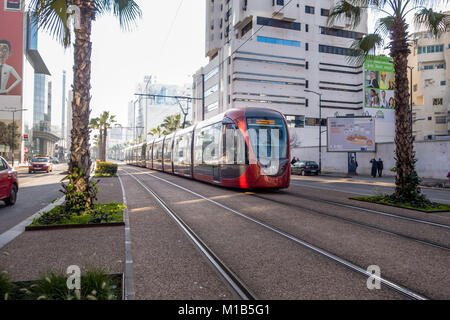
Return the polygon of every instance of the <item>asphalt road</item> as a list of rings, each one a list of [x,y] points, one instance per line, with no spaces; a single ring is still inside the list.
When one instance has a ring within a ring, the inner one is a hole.
[[[391,193],[394,191],[394,187],[392,183],[378,182],[376,178],[372,181],[352,181],[352,179],[344,178],[339,178],[324,176],[320,177],[312,176],[292,176],[291,183],[293,185],[302,186],[320,190],[328,190],[349,193],[360,195],[375,195],[381,193]],[[422,188],[422,191],[430,200],[441,203],[450,204],[450,190]]]
[[[65,177],[63,173],[67,170],[67,164],[59,164],[54,166],[53,172],[47,173],[42,173],[30,174],[27,172],[19,171],[18,177],[19,179],[19,190],[16,204],[11,207],[5,205],[4,202],[0,201],[0,234],[8,230],[46,206],[53,200],[62,196],[63,195],[59,192],[61,179]]]

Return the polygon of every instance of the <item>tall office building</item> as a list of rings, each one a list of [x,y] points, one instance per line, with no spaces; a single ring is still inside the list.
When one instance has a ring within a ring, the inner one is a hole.
[[[182,86],[169,84],[157,83],[154,76],[145,76],[143,83],[138,83],[136,93],[143,94],[152,95],[154,96],[138,96],[135,101],[130,102],[128,109],[128,127],[135,127],[135,135],[137,139],[141,134],[146,140],[146,134],[152,129],[162,124],[164,119],[169,115],[182,114],[181,120],[184,117],[183,112],[187,112],[186,120],[191,122],[192,118],[191,113],[192,107],[190,102],[189,105],[185,99],[176,99],[175,96],[184,97],[192,97],[192,89],[191,85],[186,84]]]
[[[346,54],[352,42],[367,33],[367,25],[363,23],[354,30],[340,20],[332,26],[326,25],[329,11],[336,1],[332,0],[291,0],[206,0],[206,43],[205,54],[209,59],[209,64],[201,68],[193,77],[193,97],[200,99],[204,96],[204,106],[201,100],[195,100],[193,112],[194,123],[209,118],[230,108],[238,107],[266,107],[276,109],[285,115],[291,130],[291,135],[300,137],[297,146],[317,146],[319,139],[318,135],[319,115],[319,96],[305,91],[305,88],[322,94],[322,118],[338,115],[361,115],[363,106],[363,67],[348,64]],[[326,134],[323,132],[322,143],[326,145]],[[366,21],[367,16],[360,19]]]
[[[437,139],[450,138],[450,92],[449,88],[450,80],[450,70],[448,67],[450,64],[450,32],[446,32],[437,39],[427,32],[417,32],[413,34],[411,45],[411,53],[408,58],[409,67],[412,68],[413,106],[413,134],[416,140],[433,140]],[[408,70],[408,77],[412,73]]]

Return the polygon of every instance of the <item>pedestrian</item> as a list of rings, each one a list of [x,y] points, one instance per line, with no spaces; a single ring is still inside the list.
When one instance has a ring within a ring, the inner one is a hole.
[[[375,178],[376,178],[377,172],[377,162],[375,158],[374,158],[369,162],[372,164],[371,173],[372,177]]]
[[[382,172],[384,167],[383,166],[383,162],[381,158],[380,157],[377,163],[378,174],[380,178],[381,176],[382,178]]]
[[[450,181],[450,170],[447,175],[447,177]]]
[[[291,162],[291,165],[294,165],[297,161],[295,157],[294,156]]]
[[[357,174],[358,163],[356,159],[355,162],[355,174]]]

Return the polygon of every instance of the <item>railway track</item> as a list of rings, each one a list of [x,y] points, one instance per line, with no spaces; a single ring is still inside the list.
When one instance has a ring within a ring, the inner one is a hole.
[[[427,298],[421,294],[413,291],[393,281],[373,274],[361,267],[347,260],[297,237],[238,211],[200,194],[175,183],[150,173],[146,172],[146,169],[129,168],[135,173],[145,174],[149,176],[193,195],[241,217],[275,233],[279,236],[288,239],[301,246],[309,249],[365,277],[375,279],[385,286],[397,292],[410,299],[419,300],[427,300]],[[177,215],[165,204],[159,196],[150,189],[140,180],[133,175],[135,174],[124,171],[131,176],[159,202],[167,213],[171,212],[175,218]],[[180,227],[185,228],[191,235],[196,235],[182,220],[178,218]],[[247,288],[230,269],[225,267],[230,271],[234,279],[237,279],[236,286]],[[256,298],[253,294],[249,299]],[[217,255],[215,261],[220,261]],[[203,243],[203,247],[207,248],[207,245]],[[193,240],[199,238],[194,236]],[[227,282],[227,277],[223,277]],[[247,289],[248,293],[251,290]],[[245,299],[245,296],[241,298]]]
[[[128,175],[132,177],[136,181],[152,196],[153,196],[159,205],[174,221],[194,244],[212,265],[214,268],[220,275],[224,281],[237,297],[243,300],[259,300],[257,298],[228,266],[224,263],[221,260],[205,243],[165,202],[151,189],[138,179],[132,174],[125,170],[122,170]]]
[[[381,228],[362,222],[355,220],[327,213],[319,210],[306,207],[298,204],[281,201],[250,192],[245,193],[251,196],[260,199],[273,202],[285,206],[290,207],[294,207],[314,214],[318,214],[322,216],[328,217],[365,228],[377,231],[383,233],[388,234],[402,238],[420,243],[437,248],[448,251],[450,251],[450,247],[448,246],[431,241],[410,236],[404,234]],[[295,194],[291,194],[295,197],[316,201],[315,199],[298,196]],[[353,207],[351,209],[360,210],[365,208]],[[333,204],[328,202],[324,202],[328,204]],[[317,200],[317,201],[322,202],[322,201]]]
[[[419,219],[391,213],[378,210],[369,209],[364,207],[360,207],[340,202],[322,199],[320,198],[307,196],[303,195],[299,195],[296,193],[281,191],[282,192],[293,195],[297,197],[305,199],[319,202],[347,208],[354,209],[370,213],[375,214],[392,217],[393,218],[410,221],[442,228],[446,229],[450,229],[450,225],[439,223],[434,222],[427,220]],[[301,187],[308,188],[308,186],[304,186],[296,184],[296,186]]]

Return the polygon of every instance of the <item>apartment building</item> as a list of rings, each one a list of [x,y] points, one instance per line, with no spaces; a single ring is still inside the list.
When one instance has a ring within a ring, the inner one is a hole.
[[[209,118],[228,109],[236,107],[266,107],[276,109],[285,115],[291,129],[291,135],[296,141],[296,147],[317,146],[319,141],[318,127],[319,121],[319,95],[304,90],[310,90],[321,94],[322,125],[326,124],[326,117],[338,115],[361,115],[363,111],[363,67],[348,64],[346,54],[353,40],[367,34],[367,25],[364,23],[352,31],[345,23],[338,22],[332,26],[327,25],[328,14],[335,1],[329,0],[206,0],[206,29],[205,54],[209,59],[209,64],[199,69],[193,77],[193,96],[199,100],[194,101],[193,116],[194,123]],[[326,132],[322,133],[322,145],[326,145]]]
[[[413,40],[411,43],[411,53],[408,59],[410,69],[408,77],[411,77],[411,68],[412,68],[413,124],[413,134],[416,140],[433,140],[437,139],[450,138],[450,92],[449,88],[450,80],[450,72],[449,68],[450,60],[450,32],[447,32],[437,39],[427,32],[418,32],[413,35]]]

